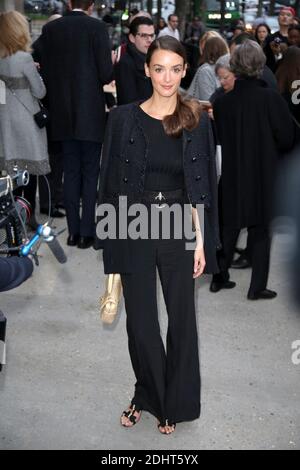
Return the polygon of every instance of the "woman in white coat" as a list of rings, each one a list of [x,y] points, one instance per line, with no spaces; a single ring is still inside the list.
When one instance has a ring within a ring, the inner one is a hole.
[[[10,174],[16,165],[21,169],[27,169],[31,175],[39,175],[46,174],[50,172],[48,157],[46,128],[40,129],[33,118],[34,114],[40,111],[39,100],[45,96],[46,89],[30,53],[30,44],[31,40],[26,17],[15,11],[0,14],[0,84],[2,89],[0,107],[0,170],[6,169]],[[35,188],[30,187],[27,197],[34,208]]]

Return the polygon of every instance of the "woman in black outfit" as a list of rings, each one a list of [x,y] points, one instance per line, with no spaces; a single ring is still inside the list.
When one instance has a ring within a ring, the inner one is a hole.
[[[268,87],[261,77],[266,59],[259,45],[255,41],[247,40],[235,50],[231,58],[231,69],[237,78],[233,90],[216,100],[213,108],[218,137],[222,146],[222,174],[219,187],[220,199],[222,250],[219,254],[220,273],[214,276],[210,288],[211,292],[217,293],[222,289],[233,289],[236,284],[230,280],[229,269],[232,262],[237,239],[242,228],[248,228],[249,239],[248,246],[251,255],[252,275],[247,296],[249,300],[272,299],[278,296],[276,292],[267,288],[269,272],[271,240],[270,225],[273,214],[277,170],[280,157],[294,145],[294,129],[287,105],[278,92]]]
[[[100,204],[109,203],[119,211],[126,198],[128,205],[141,202],[148,210],[146,225],[155,228],[150,212],[163,214],[175,202],[182,208],[186,204],[192,209],[196,238],[194,250],[186,250],[186,237],[175,238],[175,230],[185,222],[183,217],[177,225],[177,220],[170,218],[170,236],[164,239],[160,225],[158,238],[136,239],[105,239],[103,254],[105,273],[121,273],[127,318],[130,356],[137,381],[134,396],[130,405],[121,417],[121,424],[125,427],[131,427],[139,421],[143,409],[157,417],[161,434],[171,434],[175,429],[176,423],[196,419],[200,416],[200,381],[197,332],[194,299],[194,280],[203,273],[206,265],[206,272],[217,272],[216,249],[218,242],[217,190],[213,140],[208,117],[195,100],[183,101],[177,91],[186,71],[186,61],[184,48],[175,38],[163,37],[152,43],[147,54],[145,70],[153,85],[153,96],[141,104],[131,104],[115,108],[110,114],[101,163]],[[158,268],[169,319],[166,353],[160,334],[156,295],[156,268]],[[202,235],[197,208],[202,203],[206,216]],[[97,229],[98,238],[105,238],[101,226],[102,220]]]

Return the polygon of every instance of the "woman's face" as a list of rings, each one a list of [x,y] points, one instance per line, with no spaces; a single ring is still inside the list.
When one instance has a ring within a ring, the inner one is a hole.
[[[217,75],[223,88],[225,92],[231,91],[234,87],[235,77],[233,73],[227,69],[222,67],[218,69]]]
[[[260,42],[266,41],[265,40],[268,35],[268,31],[266,27],[265,26],[261,26],[257,28],[257,36]]]
[[[289,45],[294,46],[300,47],[300,31],[295,29],[293,29],[289,31],[288,36],[288,41]]]
[[[155,92],[162,97],[170,97],[177,93],[181,80],[185,76],[186,70],[186,66],[182,57],[174,52],[163,50],[157,50],[153,53],[149,67],[145,64],[145,71],[147,76],[151,78],[154,91]]]

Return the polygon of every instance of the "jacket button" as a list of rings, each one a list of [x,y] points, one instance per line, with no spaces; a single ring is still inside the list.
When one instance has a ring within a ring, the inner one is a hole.
[[[205,200],[207,196],[208,195],[205,194],[201,195],[201,200]]]
[[[188,143],[190,143],[192,139],[190,138],[192,137],[188,137],[187,140]]]
[[[124,183],[127,183],[128,182],[128,178],[126,177],[124,177],[123,180]]]
[[[195,177],[196,182],[197,181],[200,181],[201,180],[201,176],[199,175]]]
[[[197,157],[193,157],[192,160],[192,162],[195,162],[197,159]]]
[[[129,141],[131,145],[132,144],[134,143],[134,139],[132,138],[131,137]]]
[[[126,164],[130,164],[128,163],[130,162],[128,158],[126,158],[125,161]]]

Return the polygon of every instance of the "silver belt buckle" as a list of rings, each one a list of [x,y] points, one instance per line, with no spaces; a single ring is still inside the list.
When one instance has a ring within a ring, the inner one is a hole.
[[[165,208],[166,204],[160,202],[162,201],[166,201],[166,199],[164,195],[160,192],[159,192],[157,196],[153,199],[158,200],[159,200],[159,204],[155,204],[155,207],[159,209]]]

